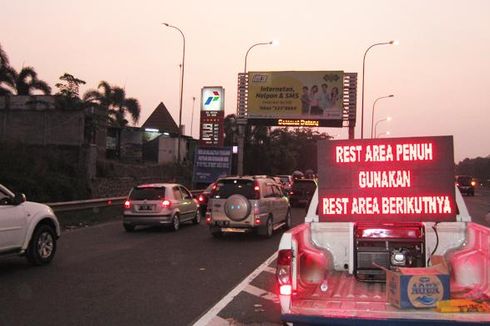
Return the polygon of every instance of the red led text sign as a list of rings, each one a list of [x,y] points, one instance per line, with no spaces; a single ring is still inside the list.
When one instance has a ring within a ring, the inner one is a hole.
[[[454,179],[453,141],[451,136],[433,137],[401,138],[334,141],[323,141],[318,144],[319,190],[319,211],[320,221],[372,221],[377,220],[385,222],[394,221],[412,222],[417,221],[454,221],[456,214]]]

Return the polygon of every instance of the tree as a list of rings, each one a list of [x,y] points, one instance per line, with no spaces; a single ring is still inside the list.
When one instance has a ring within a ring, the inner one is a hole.
[[[57,83],[55,86],[60,90],[54,95],[57,95],[57,106],[63,108],[69,108],[73,109],[80,108],[84,107],[84,102],[80,99],[79,94],[79,89],[80,85],[86,84],[86,82],[73,76],[73,75],[66,73],[58,78],[63,82]]]
[[[0,96],[5,95],[10,95],[15,86],[12,76],[13,72],[13,69],[10,65],[8,56],[0,44]]]
[[[135,124],[139,119],[141,109],[138,100],[133,98],[127,98],[124,89],[116,86],[111,86],[107,81],[101,81],[98,86],[97,90],[90,90],[85,93],[83,97],[84,101],[90,102],[95,104],[103,109],[107,110],[109,122],[114,125],[122,127],[128,124],[128,120],[125,118],[128,114]]]
[[[24,67],[18,73],[12,68],[12,74],[13,80],[15,84],[16,95],[32,95],[33,91],[37,90],[41,92],[45,95],[49,95],[51,92],[51,87],[44,81],[38,79],[37,74],[33,67]]]

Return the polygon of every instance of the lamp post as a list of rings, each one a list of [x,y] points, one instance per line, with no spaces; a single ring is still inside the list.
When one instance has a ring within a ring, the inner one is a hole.
[[[192,113],[191,120],[191,127],[190,132],[192,138],[193,136],[193,124],[194,110],[196,97],[191,98],[193,99]]]
[[[245,128],[246,124],[238,124],[238,146],[237,169],[237,174],[239,175],[243,175],[243,171],[244,149],[244,138]],[[267,42],[262,42],[256,43],[249,47],[246,53],[244,63],[244,72],[246,75],[247,71],[247,61],[249,52],[255,47],[263,45],[272,45],[276,43],[275,41],[271,41]],[[238,107],[237,109],[237,115],[238,113]]]
[[[183,44],[182,65],[181,78],[180,93],[179,116],[178,132],[177,157],[177,162],[180,166],[181,156],[180,150],[181,144],[181,138],[182,130],[181,132],[182,123],[181,125],[182,115],[183,96],[184,80],[185,58],[185,37],[182,31],[182,30],[175,26],[171,25],[167,23],[161,23],[164,25],[170,28],[176,29],[181,35],[183,39]]]
[[[376,102],[381,99],[393,97],[395,96],[391,94],[391,95],[380,97],[376,99],[373,105],[372,113],[371,126],[371,140],[373,137],[373,131],[374,115]]]
[[[377,43],[373,44],[367,48],[364,54],[363,61],[363,68],[362,89],[362,93],[361,114],[361,139],[363,139],[363,132],[364,112],[364,92],[365,72],[365,64],[366,56],[369,50],[375,46],[384,45],[398,44],[398,42],[393,40],[392,41],[386,42]]]
[[[376,138],[381,138],[379,137],[385,135],[389,136],[390,134],[390,132],[388,131],[386,132],[385,132],[377,134]]]
[[[387,122],[391,121],[391,117],[388,117],[377,121],[374,127],[374,134],[377,135],[376,132],[377,127],[379,123],[386,121],[389,121]]]
[[[246,53],[245,57],[244,72],[245,73],[247,73],[247,60],[249,52],[255,47],[257,46],[266,45],[272,45],[276,42],[272,41],[268,41],[270,42],[262,42],[256,43],[249,47],[249,48]]]

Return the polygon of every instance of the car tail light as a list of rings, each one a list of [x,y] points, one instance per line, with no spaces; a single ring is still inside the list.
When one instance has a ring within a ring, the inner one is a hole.
[[[471,181],[471,186],[475,187],[476,186],[476,182],[475,181]]]
[[[130,209],[131,207],[131,202],[128,200],[127,199],[124,203],[124,208],[126,209]]]
[[[255,225],[260,225],[261,223],[261,222],[260,218],[256,217],[255,220]]]
[[[257,181],[255,181],[254,184],[255,197],[257,197],[254,199],[260,199],[260,187]]]
[[[203,202],[204,200],[204,198],[201,194],[198,198],[199,203],[200,202]]]
[[[210,225],[212,221],[212,216],[210,211],[207,211],[205,217],[206,215],[206,224]]]
[[[279,286],[279,291],[281,295],[291,295],[292,291],[291,278],[291,268],[292,254],[292,250],[289,249],[279,250],[278,255],[277,262],[276,275]]]
[[[170,208],[171,206],[171,202],[168,200],[163,200],[161,204],[163,208]]]

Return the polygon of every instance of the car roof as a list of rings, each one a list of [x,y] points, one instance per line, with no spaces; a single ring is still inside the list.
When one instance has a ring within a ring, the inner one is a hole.
[[[135,188],[160,188],[167,187],[182,186],[182,185],[174,183],[153,183],[151,184],[143,184],[135,186]]]

